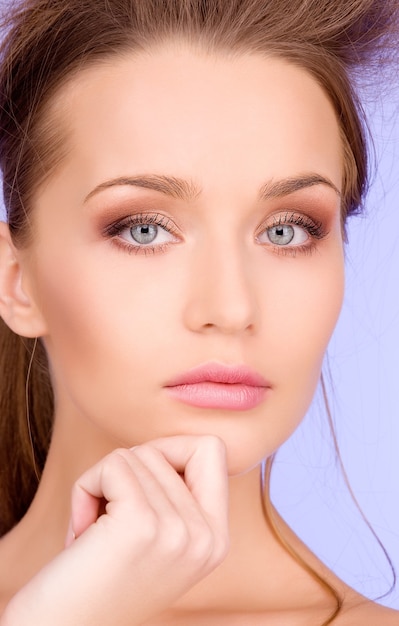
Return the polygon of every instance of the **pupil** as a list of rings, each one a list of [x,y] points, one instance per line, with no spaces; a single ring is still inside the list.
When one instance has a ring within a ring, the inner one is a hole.
[[[277,225],[271,228],[268,235],[271,242],[277,245],[286,245],[290,243],[294,238],[295,233],[294,229],[291,225],[287,224],[283,224],[281,225]]]
[[[133,239],[138,243],[143,245],[152,243],[156,238],[158,233],[158,229],[157,225],[149,224],[142,224],[131,228],[130,232]]]

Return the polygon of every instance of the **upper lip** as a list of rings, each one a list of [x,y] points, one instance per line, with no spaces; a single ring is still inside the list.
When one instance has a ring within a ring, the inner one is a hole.
[[[206,382],[233,384],[238,384],[256,387],[270,387],[269,383],[257,372],[245,365],[230,366],[209,362],[193,368],[171,380],[164,386],[168,387],[201,383]]]

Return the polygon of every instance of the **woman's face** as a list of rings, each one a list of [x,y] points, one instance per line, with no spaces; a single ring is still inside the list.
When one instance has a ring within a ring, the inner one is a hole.
[[[343,162],[339,128],[331,105],[318,84],[303,70],[276,59],[253,55],[232,57],[201,54],[184,47],[170,46],[87,69],[65,86],[55,102],[60,126],[68,132],[67,158],[38,193],[34,210],[35,240],[23,254],[24,286],[37,303],[44,326],[44,341],[49,353],[57,403],[57,420],[73,430],[73,437],[94,449],[100,440],[111,448],[174,434],[217,434],[226,442],[230,473],[244,472],[276,449],[295,429],[308,407],[318,380],[324,351],[339,314],[343,292],[343,251],[340,224],[340,195]],[[188,387],[167,386],[189,371],[203,365],[213,383],[201,382],[207,374]],[[227,366],[227,380],[217,383],[218,366]],[[243,365],[260,375],[262,381],[249,380]]]

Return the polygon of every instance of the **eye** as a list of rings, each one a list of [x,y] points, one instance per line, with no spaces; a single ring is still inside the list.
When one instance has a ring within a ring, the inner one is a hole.
[[[106,227],[103,232],[104,236],[110,239],[116,245],[128,252],[141,253],[139,252],[148,253],[163,252],[169,245],[177,243],[181,241],[181,237],[175,224],[168,218],[164,215],[156,213],[142,213],[129,216]]]
[[[292,212],[283,212],[285,213],[276,214],[269,218],[269,225],[266,223],[260,226],[256,239],[257,243],[270,247],[274,251],[280,254],[287,254],[294,256],[299,253],[307,254],[314,251],[317,247],[317,243],[328,235],[328,231],[323,223],[316,221],[304,214]],[[270,225],[270,218],[272,222]]]
[[[132,238],[135,243],[143,246],[156,243],[157,244],[164,244],[174,239],[173,238],[170,233],[161,226],[160,225],[148,223],[149,224],[140,224],[129,227],[131,228],[126,228],[120,232],[120,237],[129,243],[132,243]]]
[[[268,228],[258,237],[259,243],[267,243],[266,239],[271,243],[278,246],[286,246],[289,244],[300,245],[306,242],[309,236],[305,229],[301,227],[289,224],[279,224]]]

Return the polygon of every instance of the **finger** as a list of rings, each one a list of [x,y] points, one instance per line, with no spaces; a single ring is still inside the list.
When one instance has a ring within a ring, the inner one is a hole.
[[[176,514],[178,513],[174,497],[171,497],[172,493],[178,488],[179,484],[189,493],[182,479],[169,464],[163,455],[154,449],[147,450],[151,454],[146,454],[144,449],[148,446],[137,446],[130,450],[121,450],[120,453],[125,459],[134,474],[142,489],[148,502],[156,514],[161,519],[167,514]],[[159,464],[149,462],[149,457],[153,456],[153,453],[157,453],[163,462]]]
[[[152,441],[135,448],[133,453],[142,459],[145,466],[152,472],[163,489],[165,494],[174,505],[177,513],[176,521],[170,524],[170,520],[163,519],[163,527],[168,529],[166,534],[167,540],[177,547],[185,546],[191,559],[195,563],[213,567],[221,562],[226,556],[229,544],[227,486],[227,470],[223,443],[220,447],[218,439],[211,437],[183,437],[171,437],[159,443],[164,450],[165,454],[156,447],[160,440]],[[210,450],[214,450],[214,456],[221,461],[216,469],[216,474],[221,471],[222,479],[216,478],[213,470],[209,471],[210,484],[197,484],[205,477],[202,468],[204,461],[208,461],[214,470],[215,466]],[[223,485],[213,502],[213,508],[203,510],[206,499],[202,497],[203,493],[207,494],[215,483]],[[184,473],[194,484],[189,487],[179,474]],[[195,451],[202,451],[202,458],[196,458]],[[197,466],[198,471],[190,469],[190,465]],[[175,462],[175,468],[170,462],[173,458]]]
[[[115,451],[84,473],[77,481],[72,489],[71,510],[71,529],[75,536],[79,537],[89,526],[96,522],[99,516],[100,507],[104,501],[109,502],[124,503],[128,501],[137,506],[148,506],[148,502],[140,483],[132,471],[125,457],[119,451]]]
[[[226,532],[228,515],[227,505],[228,501],[228,481],[225,445],[219,438],[212,436],[175,436],[151,441],[148,445],[152,445],[163,454],[169,463],[174,467],[177,472],[184,474],[185,483],[195,499],[199,504],[209,520],[218,525],[221,532]]]
[[[84,474],[74,486],[72,498],[72,530],[76,537],[80,536],[89,526],[95,523],[101,513],[105,512],[116,519],[136,519],[138,515],[151,512],[159,518],[169,516],[176,515],[175,507],[166,495],[164,490],[149,468],[132,451],[121,449],[114,452]]]
[[[203,524],[208,524],[208,520],[199,504],[186,484],[183,477],[169,462],[164,454],[150,443],[144,444],[135,448],[133,453],[137,456],[156,479],[171,504],[179,515],[187,519],[191,524],[195,522]]]

